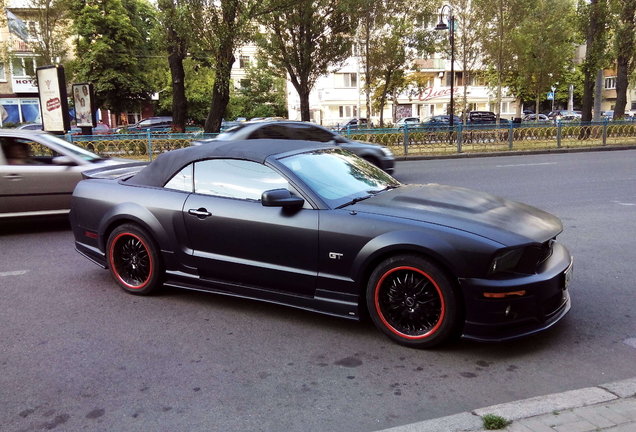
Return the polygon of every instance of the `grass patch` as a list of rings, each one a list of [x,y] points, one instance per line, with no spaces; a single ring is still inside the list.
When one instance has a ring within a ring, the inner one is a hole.
[[[492,414],[487,414],[482,417],[484,429],[489,430],[498,430],[503,429],[508,426],[512,422],[502,417]]]

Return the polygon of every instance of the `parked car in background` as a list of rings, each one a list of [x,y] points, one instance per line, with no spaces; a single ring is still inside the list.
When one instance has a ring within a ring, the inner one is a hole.
[[[135,124],[123,127],[120,127],[115,130],[115,133],[125,133],[123,132],[136,133],[149,131],[152,132],[161,132],[170,131],[172,128],[172,116],[159,116],[157,117],[149,117],[142,120]]]
[[[406,124],[409,127],[415,127],[419,126],[420,122],[420,118],[418,117],[405,117],[398,120],[395,125],[396,128],[403,129]]]
[[[40,123],[25,123],[15,128],[17,130],[43,130],[43,125]]]
[[[450,123],[450,115],[435,115],[423,119],[420,124],[420,128],[425,128],[428,130],[435,130],[433,129],[448,127]],[[461,118],[457,116],[453,116],[453,121],[454,125],[458,125],[462,122]]]
[[[218,142],[163,153],[141,170],[92,169],[74,190],[70,220],[77,251],[103,269],[108,269],[115,283],[128,294],[151,295],[166,286],[265,301],[352,320],[367,316],[392,341],[413,348],[430,348],[461,336],[478,341],[503,341],[538,333],[556,325],[571,309],[569,286],[572,279],[572,258],[566,247],[557,240],[564,226],[557,217],[533,207],[482,192],[437,184],[405,185],[351,153],[333,145],[294,140],[268,139],[255,141]],[[80,289],[91,289],[90,279],[88,275]],[[269,319],[258,310],[260,323]]]
[[[135,162],[129,160],[105,158],[72,144],[61,138],[43,131],[17,130],[0,130],[0,218],[22,216],[63,214],[69,212],[71,195],[75,186],[82,178],[82,171],[127,162]]]
[[[497,124],[497,116],[494,112],[488,111],[470,111],[467,116],[466,125],[477,125]],[[502,126],[503,125],[508,126],[511,122],[507,119],[500,117],[499,120],[499,125]]]
[[[535,114],[527,114],[529,115],[525,115],[522,119],[522,122],[531,122],[546,123],[550,123],[552,119],[549,119],[547,115],[543,114],[539,114],[537,120],[537,115]]]
[[[202,145],[219,141],[238,141],[264,139],[297,140],[331,143],[354,153],[387,172],[393,172],[395,163],[394,155],[388,148],[373,144],[350,140],[321,126],[307,122],[286,120],[282,121],[262,121],[241,123],[224,131],[214,138],[209,140],[194,141],[191,145]]]
[[[92,129],[92,135],[98,135],[113,134],[113,130],[107,125],[103,123],[97,123],[95,127],[93,128]],[[73,126],[70,132],[71,132],[72,135],[78,135],[82,134],[82,132],[81,128],[77,126]]]
[[[366,118],[362,118],[358,119],[356,118],[352,118],[342,125],[338,125],[333,129],[340,132],[349,130],[364,129],[368,128],[368,123]]]

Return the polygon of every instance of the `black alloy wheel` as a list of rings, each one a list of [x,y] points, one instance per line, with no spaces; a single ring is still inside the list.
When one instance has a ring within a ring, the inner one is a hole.
[[[121,288],[130,293],[141,295],[151,294],[161,287],[163,281],[164,269],[158,253],[158,248],[150,235],[142,228],[133,224],[125,224],[116,228],[110,235],[107,246],[107,254],[109,267],[111,274]]]
[[[463,326],[461,302],[458,297],[458,292],[447,273],[436,264],[426,258],[415,255],[398,255],[384,261],[372,273],[367,286],[367,304],[370,315],[376,326],[391,339],[403,345],[416,348],[430,348],[459,335]]]

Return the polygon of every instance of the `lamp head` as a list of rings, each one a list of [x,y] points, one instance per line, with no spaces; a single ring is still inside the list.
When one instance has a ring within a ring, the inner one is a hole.
[[[440,21],[435,28],[435,30],[448,30],[449,26],[442,21]]]

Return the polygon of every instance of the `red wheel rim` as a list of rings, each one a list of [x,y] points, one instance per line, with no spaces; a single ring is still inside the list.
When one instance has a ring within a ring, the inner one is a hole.
[[[408,266],[394,268],[386,272],[380,279],[375,288],[374,302],[377,314],[386,327],[392,332],[404,338],[414,340],[423,339],[431,336],[438,330],[442,323],[445,315],[445,301],[439,286],[430,276],[421,270]]]
[[[136,235],[129,233],[121,233],[115,237],[111,244],[110,251],[110,264],[116,277],[120,283],[132,290],[140,290],[146,287],[150,281],[153,270],[153,263],[147,246],[141,238]]]

